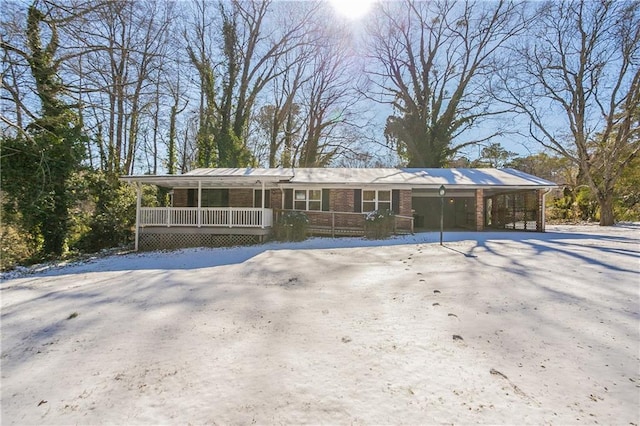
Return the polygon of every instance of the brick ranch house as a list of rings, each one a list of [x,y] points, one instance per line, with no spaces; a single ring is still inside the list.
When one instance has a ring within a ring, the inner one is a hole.
[[[395,214],[395,229],[397,233],[412,233],[417,231],[440,229],[440,208],[444,206],[444,228],[450,230],[512,229],[545,232],[544,197],[557,184],[513,169],[308,168],[285,169],[243,168],[195,169],[183,175],[125,175],[120,179],[137,186],[136,228],[136,249],[146,250],[195,246],[213,246],[249,243],[261,241],[268,237],[275,222],[282,213],[291,210],[304,211],[309,217],[310,233],[329,235],[363,235],[365,213],[379,209],[392,209]],[[171,201],[169,207],[145,207],[141,205],[141,187],[144,183],[168,189]],[[440,197],[440,187],[444,187],[445,195]]]

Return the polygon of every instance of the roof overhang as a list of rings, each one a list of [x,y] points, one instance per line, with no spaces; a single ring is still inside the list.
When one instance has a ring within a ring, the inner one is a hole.
[[[451,190],[483,189],[491,192],[502,191],[546,189],[557,187],[555,183],[513,169],[294,169],[230,169],[197,169],[182,175],[134,175],[122,176],[120,180],[131,183],[147,184],[170,188],[236,188],[240,187],[293,188],[311,187],[334,188],[360,188],[437,190],[442,185]]]
[[[243,168],[221,168],[217,169],[196,169],[181,175],[132,175],[122,176],[120,180],[130,183],[136,183],[153,185],[170,188],[176,188],[221,187],[260,187],[263,185],[271,187],[282,181],[287,181],[293,177],[293,172],[289,169],[265,169]]]
[[[136,183],[153,185],[170,188],[198,188],[198,186],[207,187],[260,187],[264,181],[265,186],[274,186],[282,180],[271,177],[240,177],[236,176],[232,177],[196,176],[188,175],[147,175],[140,176],[130,175],[128,176],[122,176],[119,180],[130,183]]]

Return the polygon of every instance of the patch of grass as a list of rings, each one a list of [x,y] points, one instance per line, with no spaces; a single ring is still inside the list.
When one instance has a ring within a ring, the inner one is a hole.
[[[67,320],[69,320],[75,318],[79,315],[78,312],[74,312],[68,316]]]

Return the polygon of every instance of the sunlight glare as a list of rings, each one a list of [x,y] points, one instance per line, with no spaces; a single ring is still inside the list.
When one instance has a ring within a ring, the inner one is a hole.
[[[374,1],[375,0],[329,0],[332,6],[337,14],[352,20],[356,20],[361,18],[369,12]]]

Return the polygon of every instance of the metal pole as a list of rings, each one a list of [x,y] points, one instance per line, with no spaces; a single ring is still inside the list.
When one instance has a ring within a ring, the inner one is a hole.
[[[443,218],[444,202],[444,198],[441,194],[440,201],[441,199],[441,206],[440,225],[440,245],[443,245]]]

